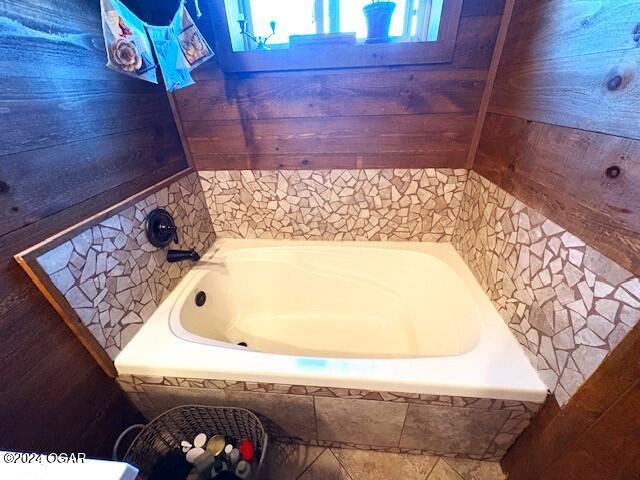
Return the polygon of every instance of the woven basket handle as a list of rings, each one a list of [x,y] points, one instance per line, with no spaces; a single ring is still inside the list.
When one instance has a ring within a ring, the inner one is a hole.
[[[118,457],[118,450],[123,439],[128,433],[134,430],[139,429],[141,430],[145,428],[145,424],[134,424],[126,429],[120,434],[115,443],[113,448],[112,457],[113,461],[121,461]]]

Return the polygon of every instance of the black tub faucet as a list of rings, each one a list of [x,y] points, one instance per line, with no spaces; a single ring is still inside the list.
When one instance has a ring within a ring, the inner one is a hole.
[[[158,248],[164,248],[168,246],[173,242],[178,243],[177,227],[172,216],[168,211],[158,208],[149,213],[146,220],[146,232],[149,242],[154,246]],[[168,250],[166,258],[169,263],[173,263],[187,260],[196,262],[200,259],[200,255],[193,249],[188,250]]]
[[[173,263],[177,262],[190,260],[191,261],[196,262],[200,259],[200,255],[193,249],[188,250],[168,250],[166,258],[169,263]]]
[[[167,247],[171,242],[178,243],[177,227],[171,214],[166,210],[158,208],[149,213],[146,219],[146,233],[149,241],[154,247],[161,248]]]

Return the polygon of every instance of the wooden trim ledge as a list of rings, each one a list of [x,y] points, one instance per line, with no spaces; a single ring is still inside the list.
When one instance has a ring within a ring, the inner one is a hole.
[[[113,361],[84,324],[64,297],[55,286],[37,261],[38,256],[62,244],[77,234],[134,204],[149,195],[194,172],[193,168],[188,168],[157,183],[70,227],[16,254],[14,258],[31,279],[35,285],[62,318],[67,325],[108,376],[116,378],[117,374]]]

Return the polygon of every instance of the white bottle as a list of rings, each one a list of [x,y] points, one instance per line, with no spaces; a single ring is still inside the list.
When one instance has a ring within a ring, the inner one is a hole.
[[[237,448],[233,448],[229,453],[228,455],[228,459],[234,468],[235,467],[236,467],[240,460],[240,452]]]

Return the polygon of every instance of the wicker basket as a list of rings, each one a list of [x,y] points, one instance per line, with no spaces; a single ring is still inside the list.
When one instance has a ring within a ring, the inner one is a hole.
[[[237,439],[249,439],[254,446],[257,463],[250,478],[257,479],[265,457],[268,437],[259,419],[251,411],[241,408],[188,405],[174,408],[163,413],[145,425],[134,425],[125,430],[116,441],[113,452],[113,459],[127,462],[137,467],[140,472],[138,478],[144,480],[148,479],[155,465],[166,455],[181,452],[181,440],[192,442],[198,433],[205,433],[208,438],[216,434]],[[127,434],[136,429],[142,430],[134,439],[122,459],[118,459],[118,450],[123,439]]]

